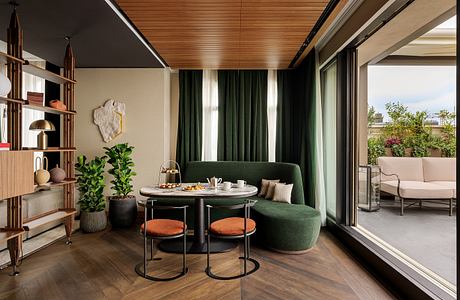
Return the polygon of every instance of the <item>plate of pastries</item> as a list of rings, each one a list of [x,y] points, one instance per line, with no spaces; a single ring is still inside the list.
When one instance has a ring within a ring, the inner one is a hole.
[[[200,191],[205,190],[205,186],[198,183],[199,184],[185,186],[183,189],[183,191]]]
[[[173,189],[178,187],[182,184],[178,183],[162,183],[161,185],[160,183],[158,187],[161,189]]]

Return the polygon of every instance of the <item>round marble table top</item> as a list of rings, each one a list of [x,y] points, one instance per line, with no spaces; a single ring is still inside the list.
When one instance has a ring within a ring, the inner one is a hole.
[[[142,187],[140,190],[140,194],[144,196],[151,197],[171,197],[208,198],[240,198],[249,197],[257,194],[258,190],[257,187],[248,184],[241,188],[237,188],[236,184],[232,184],[232,188],[229,190],[223,190],[221,184],[216,188],[211,188],[206,184],[202,184],[205,188],[204,190],[192,191],[187,191],[183,189],[187,186],[194,185],[197,183],[181,183],[183,184],[179,187],[171,189],[163,189],[156,186],[150,187]]]

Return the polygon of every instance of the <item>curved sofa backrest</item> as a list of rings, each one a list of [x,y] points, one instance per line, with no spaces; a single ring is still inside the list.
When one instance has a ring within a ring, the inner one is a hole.
[[[250,184],[260,188],[261,179],[280,179],[280,182],[289,183],[294,183],[290,201],[295,204],[305,204],[301,174],[299,166],[295,164],[272,162],[255,162],[233,161],[215,161],[211,162],[205,161],[194,161],[188,163],[183,181],[186,182],[207,182],[206,178],[214,176],[222,178],[225,181],[235,182],[240,179],[245,180]]]

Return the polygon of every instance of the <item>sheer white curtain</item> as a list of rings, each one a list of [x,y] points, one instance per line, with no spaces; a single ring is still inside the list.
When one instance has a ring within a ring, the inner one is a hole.
[[[22,135],[23,147],[37,147],[37,135],[40,133],[37,131],[30,131],[29,126],[33,121],[44,118],[44,112],[39,111],[30,109],[23,109]],[[23,73],[23,81],[22,94],[24,99],[26,99],[28,91],[32,92],[36,92],[45,93],[45,79],[26,73]],[[36,61],[32,63],[40,67],[45,68],[45,61]],[[59,126],[59,124],[54,124],[55,126]]]
[[[268,74],[267,79],[268,77],[267,88],[267,106],[268,138],[268,155],[270,163],[275,161],[276,141],[276,127],[277,105],[277,70],[268,70]]]
[[[203,78],[202,95],[203,109],[202,132],[202,161],[216,161],[217,159],[218,124],[218,74],[217,70],[203,70]]]
[[[37,147],[37,135],[40,133],[37,131],[30,131],[29,126],[33,121],[44,118],[44,112],[30,109],[24,108],[22,116],[23,120],[22,125],[22,147]],[[27,99],[27,93],[28,91],[45,93],[45,79],[23,72],[23,81],[22,94],[23,99]],[[7,116],[6,112],[7,106],[4,104],[0,104],[1,123],[1,134],[0,141],[7,141]],[[36,61],[32,63],[45,69],[45,61]]]

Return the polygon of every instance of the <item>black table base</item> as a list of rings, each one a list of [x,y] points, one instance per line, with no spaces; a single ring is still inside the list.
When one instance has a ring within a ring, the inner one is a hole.
[[[221,240],[219,239],[211,239],[211,253],[219,253],[231,251],[237,247],[237,242]],[[173,253],[182,253],[182,240],[178,239],[173,240],[168,240],[162,241],[159,245],[160,250],[164,252]],[[193,237],[189,237],[187,240],[187,253],[192,254],[203,254],[207,252],[207,247],[206,243],[202,244],[196,244]]]

